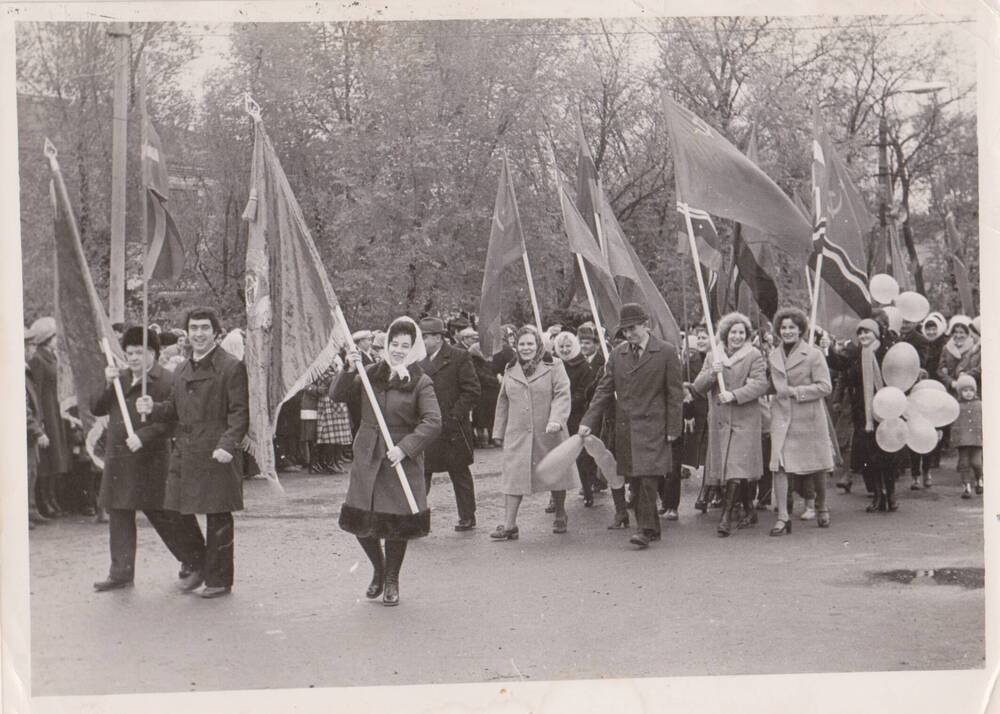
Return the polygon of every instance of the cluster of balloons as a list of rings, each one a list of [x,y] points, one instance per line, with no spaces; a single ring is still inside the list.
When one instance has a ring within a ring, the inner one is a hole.
[[[908,343],[900,342],[890,348],[882,360],[882,375],[886,386],[877,391],[873,398],[872,409],[876,417],[880,422],[876,430],[876,441],[883,451],[896,452],[907,446],[915,453],[926,454],[933,450],[938,442],[938,429],[952,423],[959,415],[959,405],[956,399],[948,393],[940,382],[930,379],[918,380],[920,371],[919,356],[915,348]]]
[[[903,320],[914,322],[921,322],[930,313],[930,306],[927,298],[916,292],[911,291],[901,292],[898,282],[891,276],[887,274],[877,274],[871,278],[869,287],[872,298],[882,305],[889,319],[890,330],[899,333]]]

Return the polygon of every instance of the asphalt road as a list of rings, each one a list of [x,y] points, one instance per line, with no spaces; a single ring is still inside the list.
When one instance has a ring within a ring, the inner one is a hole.
[[[982,500],[962,501],[952,456],[929,491],[911,492],[903,479],[898,513],[866,514],[863,493],[830,495],[834,522],[829,530],[796,519],[791,536],[768,538],[773,514],[762,514],[761,524],[722,540],[715,535],[718,510],[702,516],[693,510],[696,483],[684,481],[680,521],[664,524],[664,540],[639,553],[627,544],[629,532],[605,530],[613,510],[607,494],[588,510],[574,493],[569,498],[569,533],[553,535],[544,493],[524,500],[518,542],[492,542],[487,535],[502,519],[503,497],[497,492],[500,451],[477,452],[478,530],[455,534],[455,504],[446,476],[438,476],[432,491],[433,533],[410,546],[401,577],[401,607],[389,608],[363,599],[371,569],[354,538],[338,529],[337,518],[348,476],[283,475],[284,495],[261,481],[246,482],[247,509],[236,520],[236,583],[232,596],[212,601],[174,592],[177,567],[141,515],[135,588],[97,595],[90,584],[107,574],[107,529],[79,516],[32,530],[30,544],[33,695],[91,694],[587,678],[981,668],[985,664]],[[876,575],[893,570],[929,572]]]

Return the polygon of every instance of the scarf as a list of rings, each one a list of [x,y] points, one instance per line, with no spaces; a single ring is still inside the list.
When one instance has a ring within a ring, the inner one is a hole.
[[[409,351],[400,364],[396,365],[391,364],[388,353],[388,343],[386,347],[386,358],[384,362],[390,370],[390,378],[395,377],[401,382],[407,382],[410,378],[409,365],[422,361],[427,355],[422,333],[416,322],[407,316],[402,316],[393,321],[390,326],[388,333],[396,323],[404,321],[411,323],[416,328],[416,337]]]
[[[876,354],[881,344],[876,340],[870,347],[862,347],[860,358],[861,360],[863,389],[865,413],[865,423],[866,431],[870,432],[874,430],[874,420],[872,408],[872,401],[875,393],[885,385]]]
[[[964,347],[960,348],[958,346],[954,341],[954,337],[950,337],[944,348],[957,359],[961,359],[975,344],[975,342],[971,335],[966,340]]]
[[[525,377],[531,377],[534,373],[541,362],[544,355],[543,349],[537,349],[535,356],[531,359],[526,361],[521,359],[520,355],[517,356],[518,365],[520,364]]]
[[[747,355],[754,351],[755,348],[752,346],[750,342],[745,342],[741,347],[731,354],[726,349],[726,355],[722,360],[724,366],[731,367],[735,364],[743,359]]]

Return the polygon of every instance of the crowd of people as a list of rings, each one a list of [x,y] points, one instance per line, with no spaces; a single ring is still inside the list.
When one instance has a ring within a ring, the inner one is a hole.
[[[931,489],[944,451],[957,448],[963,500],[983,492],[979,318],[931,313],[923,322],[894,325],[883,309],[858,323],[854,340],[836,341],[818,329],[812,342],[807,315],[795,308],[781,309],[767,330],[739,312],[722,316],[713,335],[705,324],[691,326],[678,346],[656,337],[644,307],[630,302],[604,343],[594,324],[502,327],[503,339],[493,354],[484,354],[471,319],[397,318],[385,332],[361,330],[326,372],[283,405],[276,428],[275,451],[280,471],[295,467],[317,473],[351,473],[339,525],[356,536],[374,569],[367,596],[393,606],[399,602],[399,578],[408,540],[428,534],[431,522],[427,501],[434,473],[448,473],[459,515],[453,529],[461,533],[477,528],[475,482],[470,469],[476,448],[502,448],[499,488],[504,498],[504,521],[488,534],[496,542],[519,538],[517,518],[525,496],[547,492],[554,534],[568,532],[567,500],[574,491],[588,508],[607,490],[615,509],[608,529],[625,530],[636,520],[630,543],[643,550],[662,537],[660,517],[678,521],[682,478],[701,481],[692,510],[719,509],[718,536],[757,525],[760,511],[775,511],[770,536],[790,535],[798,493],[803,504],[797,518],[827,529],[832,523],[828,482],[849,494],[859,473],[871,499],[866,511],[888,513],[898,510],[897,482],[909,467],[912,490]],[[109,417],[99,474],[81,437],[79,420],[59,405],[55,321],[42,317],[25,331],[30,528],[62,515],[71,496],[83,512],[109,522],[112,571],[94,587],[100,591],[129,586],[134,578],[135,513],[143,511],[180,565],[181,590],[204,586],[204,598],[229,593],[233,576],[233,512],[242,508],[242,479],[254,472],[241,447],[249,424],[242,329],[224,333],[213,311],[202,308],[189,313],[181,330],[116,326],[129,367],[107,370],[105,392],[89,396],[92,414]],[[914,346],[923,378],[935,380],[960,401],[959,418],[940,432],[937,446],[929,453],[885,452],[876,437],[875,393],[883,386],[882,359],[897,341]],[[547,455],[573,436],[597,436],[614,458],[614,469],[585,450],[553,470],[538,468]],[[112,386],[120,381],[134,432],[128,431]],[[380,415],[365,396],[360,372],[366,372]],[[203,536],[194,514],[207,515],[207,532]],[[147,397],[138,397],[144,374]]]

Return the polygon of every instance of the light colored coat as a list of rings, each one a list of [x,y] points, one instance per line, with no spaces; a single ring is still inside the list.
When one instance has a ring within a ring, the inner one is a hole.
[[[731,479],[759,479],[763,473],[763,463],[761,437],[761,410],[758,400],[769,388],[764,357],[758,350],[748,344],[723,361],[723,377],[727,390],[733,393],[735,401],[723,404],[718,401],[719,387],[711,359],[706,359],[694,383],[695,390],[708,397],[709,406],[708,419],[709,434],[705,484],[712,485]]]
[[[503,437],[503,460],[500,489],[502,493],[510,495],[525,495],[548,490],[569,490],[575,488],[579,480],[575,462],[570,465],[561,476],[551,483],[542,483],[537,479],[536,467],[546,454],[568,438],[567,423],[571,409],[570,381],[562,363],[557,360],[553,363],[540,362],[531,377],[526,377],[520,364],[516,363],[505,370],[499,391],[493,433]],[[561,424],[561,431],[552,434],[546,433],[546,425],[553,422]]]
[[[825,357],[820,350],[800,341],[786,358],[781,344],[771,351],[769,357],[772,384],[775,394],[771,408],[771,471],[781,469],[790,474],[806,474],[834,470],[834,459],[824,399],[832,392],[832,384]]]

